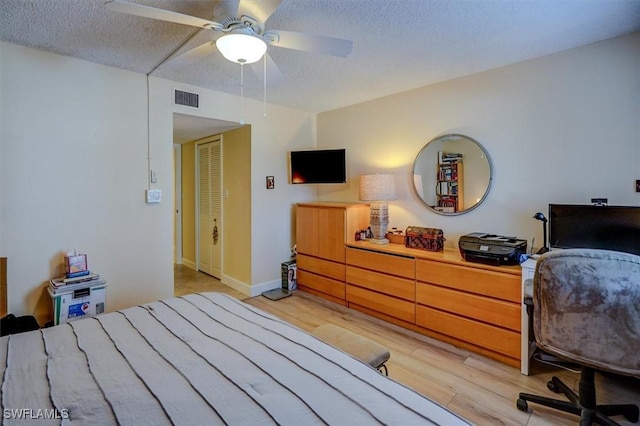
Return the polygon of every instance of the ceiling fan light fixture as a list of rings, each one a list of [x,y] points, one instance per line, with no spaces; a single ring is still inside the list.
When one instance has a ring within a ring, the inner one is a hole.
[[[244,64],[256,62],[262,58],[267,49],[267,45],[263,39],[254,35],[242,33],[231,33],[221,37],[215,42],[218,49],[227,60],[238,63]]]

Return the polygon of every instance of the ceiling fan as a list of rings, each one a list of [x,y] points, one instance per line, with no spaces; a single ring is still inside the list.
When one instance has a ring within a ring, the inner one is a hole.
[[[241,64],[254,64],[263,57],[265,58],[265,72],[269,73],[271,85],[282,79],[282,75],[273,61],[266,52],[267,46],[271,46],[342,57],[346,57],[352,52],[353,42],[345,39],[281,30],[265,30],[265,22],[277,9],[282,0],[220,0],[215,2],[213,14],[217,22],[175,12],[120,0],[112,0],[104,4],[110,10],[127,14],[171,22],[209,30],[222,34],[217,40],[202,44],[178,56],[169,58],[167,64],[173,68],[187,65],[219,50],[227,60]],[[253,67],[257,75],[261,76],[260,68]]]

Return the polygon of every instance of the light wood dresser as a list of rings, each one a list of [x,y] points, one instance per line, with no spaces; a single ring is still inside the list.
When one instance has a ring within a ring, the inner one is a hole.
[[[494,266],[463,261],[457,249],[446,249],[440,253],[408,248],[400,244],[378,245],[354,239],[355,230],[363,225],[357,221],[368,221],[368,208],[356,205],[329,208],[315,204],[299,204],[297,209],[298,285],[300,289],[406,328],[520,368],[521,348],[521,268],[517,266]],[[331,249],[319,249],[324,245],[335,246]],[[315,230],[307,229],[315,224]]]

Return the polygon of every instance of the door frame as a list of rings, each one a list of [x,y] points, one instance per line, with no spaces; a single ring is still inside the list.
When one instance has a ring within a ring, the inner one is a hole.
[[[173,201],[174,213],[174,263],[179,264],[183,264],[183,250],[182,227],[182,169],[181,165],[182,161],[181,157],[182,145],[173,143],[174,161],[174,197]]]

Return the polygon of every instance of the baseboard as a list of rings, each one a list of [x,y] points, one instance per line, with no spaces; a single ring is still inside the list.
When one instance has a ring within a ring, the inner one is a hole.
[[[223,274],[221,279],[221,283],[226,285],[248,296],[251,296],[251,286],[248,284],[230,277]]]
[[[260,295],[264,292],[267,291],[282,287],[282,283],[280,279],[258,284],[251,287],[251,295],[252,297]]]
[[[262,294],[263,292],[281,287],[281,280],[275,280],[267,282],[252,286],[246,283],[236,280],[231,277],[223,275],[221,282],[226,285],[250,297],[254,297]]]

